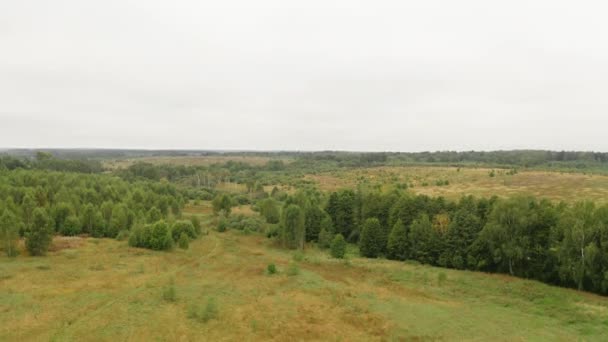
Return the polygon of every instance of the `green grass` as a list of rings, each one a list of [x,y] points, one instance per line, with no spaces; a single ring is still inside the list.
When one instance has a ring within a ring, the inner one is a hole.
[[[300,339],[344,341],[436,340],[499,340],[608,341],[608,298],[506,276],[444,269],[408,263],[358,258],[352,249],[347,261],[332,259],[326,252],[311,248],[302,253],[279,249],[268,240],[256,234],[244,235],[229,231],[221,234],[213,232],[191,243],[190,249],[171,252],[155,252],[129,248],[124,241],[87,239],[75,249],[52,252],[45,258],[0,258],[0,340],[55,340],[60,341],[103,340],[296,340]],[[273,263],[280,272],[268,277],[266,267]]]

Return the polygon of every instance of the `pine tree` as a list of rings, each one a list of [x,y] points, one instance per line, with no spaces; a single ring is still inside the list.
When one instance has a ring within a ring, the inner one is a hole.
[[[387,248],[387,255],[389,259],[398,260],[403,260],[407,259],[408,255],[408,248],[409,250],[407,231],[405,226],[399,218],[395,224],[392,229],[388,239]]]
[[[375,258],[380,256],[386,245],[385,242],[387,241],[383,238],[384,232],[383,234],[382,228],[378,219],[376,218],[368,218],[364,223],[359,242],[360,249],[361,255],[371,258]]]

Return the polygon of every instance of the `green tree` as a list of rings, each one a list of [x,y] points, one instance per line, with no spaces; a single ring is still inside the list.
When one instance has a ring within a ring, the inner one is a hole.
[[[395,224],[392,229],[388,239],[387,246],[387,255],[389,259],[396,260],[404,260],[408,258],[408,250],[409,244],[406,227],[399,218]]]
[[[361,232],[359,243],[360,250],[361,254],[365,257],[374,258],[380,256],[386,245],[386,241],[384,237],[384,233],[379,221],[377,218],[368,218],[364,223],[363,228]]]
[[[3,249],[7,256],[12,257],[18,255],[17,245],[19,238],[18,228],[18,224],[16,216],[11,212],[9,210],[5,209],[3,213],[0,217],[0,242]]]
[[[172,236],[174,241],[178,241],[183,233],[190,239],[194,239],[198,237],[198,235],[194,226],[191,221],[185,220],[180,220],[174,222],[172,226]]]
[[[160,211],[155,207],[153,207],[149,209],[147,215],[147,222],[150,223],[154,223],[161,220],[162,219],[162,215]]]
[[[173,241],[170,230],[169,226],[166,222],[161,220],[150,226],[149,231],[149,238],[145,240],[147,240],[149,245],[148,248],[155,250],[170,250],[173,246]]]
[[[327,215],[321,208],[315,205],[311,205],[306,208],[305,213],[305,221],[306,241],[317,241],[321,228],[321,224],[323,220]]]
[[[103,236],[103,217],[100,211],[96,209],[91,203],[85,205],[83,211],[81,219],[84,234],[90,234],[95,237],[99,237]]]
[[[33,219],[33,213],[36,208],[36,203],[33,196],[30,191],[24,196],[21,207],[22,211],[23,221],[25,229],[29,229],[31,227]]]
[[[427,214],[421,214],[418,219],[414,220],[411,225],[408,235],[409,244],[410,246],[410,257],[422,263],[433,264],[435,261],[432,254],[433,244],[435,239],[433,226]]]
[[[49,247],[52,240],[52,234],[53,232],[51,219],[44,208],[36,208],[33,213],[33,218],[31,227],[26,231],[25,242],[26,248],[31,255],[36,256],[45,255]]]
[[[287,248],[296,248],[303,249],[305,236],[305,219],[303,211],[298,205],[292,204],[286,208],[281,228],[281,238],[283,246]]]
[[[55,231],[60,232],[63,230],[65,222],[68,216],[70,216],[73,212],[71,206],[67,203],[62,202],[53,208],[52,213],[53,218],[55,225]]]
[[[73,215],[71,215],[66,218],[61,230],[60,233],[61,234],[65,236],[74,236],[80,234],[82,231],[82,226],[80,221],[77,216]]]
[[[346,242],[344,238],[341,234],[337,234],[334,238],[331,243],[331,256],[335,258],[341,259],[344,258],[346,251]]]
[[[600,229],[600,224],[595,213],[595,205],[591,202],[578,202],[573,207],[566,211],[560,220],[560,225],[564,234],[560,250],[560,256],[561,264],[560,273],[564,279],[571,279],[577,286],[579,290],[583,290],[585,281],[589,274],[590,269],[593,265],[590,261],[599,252],[595,240]]]
[[[507,269],[510,274],[513,275],[520,271],[517,267],[526,260],[530,247],[529,231],[531,216],[529,211],[531,199],[518,197],[500,201],[495,205],[488,219],[488,222],[482,231],[480,238],[485,241],[494,257],[494,261],[503,269]]]
[[[335,235],[333,226],[330,216],[326,215],[321,222],[321,229],[319,233],[318,240],[318,244],[320,248],[329,248],[332,241]]]
[[[223,213],[223,215],[228,216],[230,215],[233,204],[231,198],[226,194],[219,194],[214,198],[212,202],[213,210],[216,215]]]
[[[267,223],[274,224],[279,223],[280,219],[280,211],[278,203],[273,198],[269,198],[264,200],[260,202],[260,211],[261,215],[265,218]]]
[[[125,204],[120,203],[115,205],[113,209],[109,224],[106,229],[105,234],[106,237],[115,238],[120,230],[128,230],[131,228],[129,224],[129,213],[128,209]]]

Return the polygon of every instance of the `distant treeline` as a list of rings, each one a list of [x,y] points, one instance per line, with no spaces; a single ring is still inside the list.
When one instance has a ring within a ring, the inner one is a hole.
[[[524,278],[534,279],[547,283],[586,290],[606,295],[608,291],[608,205],[597,206],[590,202],[582,202],[571,205],[557,204],[529,197],[478,199],[464,196],[459,202],[448,201],[441,197],[434,198],[398,191],[389,192],[344,190],[331,193],[328,198],[318,192],[310,190],[291,195],[281,204],[272,198],[260,201],[260,210],[269,223],[280,222],[278,231],[268,235],[278,237],[286,247],[298,248],[306,241],[316,241],[322,247],[329,247],[331,240],[338,234],[359,245],[361,256],[373,258],[382,256],[396,260],[412,260],[436,266],[496,273],[505,273]]]
[[[32,169],[58,171],[88,173],[99,173],[103,171],[102,163],[98,160],[82,159],[62,159],[54,157],[52,154],[45,152],[37,152],[34,158],[26,157],[22,157],[10,155],[0,155],[0,170]]]
[[[351,152],[321,152],[301,153],[295,154],[302,159],[312,161],[330,161],[342,166],[396,165],[422,163],[432,163],[456,165],[477,164],[481,165],[504,166],[536,167],[541,166],[553,167],[582,168],[608,165],[608,153],[596,152],[524,150],[515,150],[513,151],[492,151],[488,152],[478,151],[461,152],[449,151],[408,153],[404,152],[379,152],[375,153]]]
[[[41,152],[62,159],[75,159],[79,160],[171,156],[250,156],[274,158],[289,158],[295,160],[298,166],[312,161],[325,162],[331,162],[338,166],[361,166],[395,164],[422,163],[467,164],[477,164],[530,167],[545,166],[558,167],[581,168],[608,165],[608,152],[570,151],[522,150],[498,151],[465,151],[461,152],[451,151],[421,152],[355,152],[333,151],[304,152],[296,151],[232,151],[178,150],[136,150],[88,149],[13,149],[4,151],[4,155],[33,159]]]

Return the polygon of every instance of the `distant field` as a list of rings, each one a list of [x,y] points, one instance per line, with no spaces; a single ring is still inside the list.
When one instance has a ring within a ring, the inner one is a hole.
[[[324,252],[309,248],[301,261],[294,261],[293,252],[274,248],[265,237],[229,232],[222,234],[213,232],[194,242],[188,251],[158,252],[129,248],[126,243],[107,239],[58,238],[54,252],[45,258],[0,258],[0,341],[42,340],[61,341],[176,340],[185,341],[208,340],[276,341],[315,340],[353,341],[428,340],[496,340],[606,341],[608,337],[608,299],[588,294],[505,276],[450,270],[397,262],[356,258],[343,262],[328,258]],[[204,308],[210,300],[216,303],[217,317],[205,323],[188,317],[192,307]],[[175,301],[164,300],[163,292],[172,285],[175,290]],[[279,273],[271,276],[264,273],[269,263],[276,263]]]
[[[507,175],[509,170],[495,169],[495,177],[488,176],[493,169],[477,168],[431,167],[381,167],[377,168],[338,171],[305,176],[305,178],[316,182],[321,189],[331,191],[343,188],[352,188],[362,181],[388,190],[398,184],[406,184],[411,187],[414,192],[434,196],[442,196],[453,199],[457,199],[463,195],[488,196],[496,195],[505,197],[519,194],[532,195],[558,201],[562,200],[569,201],[589,199],[598,202],[608,202],[608,176],[573,173],[568,173],[537,171],[520,171],[514,175]],[[437,185],[437,181],[448,181],[449,185]]]
[[[220,163],[225,163],[229,161],[240,162],[246,163],[252,165],[263,165],[271,160],[275,160],[276,158],[252,156],[202,156],[198,157],[188,156],[179,156],[177,157],[165,156],[163,157],[145,157],[125,159],[116,159],[104,161],[104,167],[111,169],[119,169],[128,167],[137,162],[145,162],[159,165],[164,164],[194,166],[205,166]],[[286,163],[290,162],[290,159],[280,159]]]

